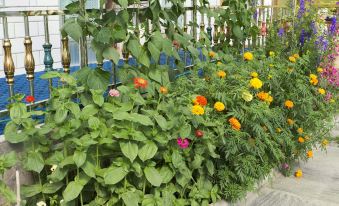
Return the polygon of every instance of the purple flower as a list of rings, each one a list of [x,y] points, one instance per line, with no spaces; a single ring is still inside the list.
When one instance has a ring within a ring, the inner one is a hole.
[[[300,0],[299,8],[297,17],[300,19],[304,14],[305,12],[305,0]]]
[[[287,163],[283,163],[282,166],[283,169],[285,170],[289,169],[289,165]]]
[[[282,37],[284,34],[284,28],[280,27],[282,28],[279,28],[278,35],[280,37]]]
[[[305,41],[305,31],[303,28],[300,35],[300,40],[299,40],[302,47],[304,45]]]
[[[317,29],[314,21],[312,21],[310,26],[313,33],[313,34],[317,34]]]
[[[332,16],[330,28],[329,29],[329,33],[330,35],[334,35],[336,31],[336,16],[334,16],[333,18]]]
[[[109,95],[112,97],[119,97],[120,96],[120,92],[119,91],[115,89],[111,89],[110,91],[109,89]]]

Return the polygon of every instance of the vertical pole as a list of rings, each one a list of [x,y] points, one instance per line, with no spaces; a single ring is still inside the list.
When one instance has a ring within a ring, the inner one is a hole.
[[[34,96],[34,77],[35,63],[32,51],[32,41],[30,35],[29,29],[29,25],[28,16],[24,16],[25,35],[24,41],[25,49],[25,57],[24,62],[26,73],[26,77],[29,82],[30,91],[30,95],[33,96]]]
[[[48,17],[46,14],[44,17],[44,21],[45,39],[45,44],[43,45],[44,51],[44,58],[45,72],[48,72],[53,70],[53,62],[54,62],[52,57],[51,52],[52,45],[50,44],[49,33],[48,21]],[[52,79],[49,79],[49,89],[50,95],[51,97],[52,83]]]
[[[197,40],[197,32],[196,28],[197,20],[197,3],[196,1],[198,0],[192,0],[193,11],[192,16],[192,22],[193,20],[192,28],[192,32],[194,40]]]
[[[212,41],[212,32],[211,21],[211,17],[208,17],[208,21],[207,34],[210,41]]]
[[[7,17],[3,17],[3,26],[4,38],[3,42],[4,54],[4,70],[9,91],[9,97],[15,96],[14,95],[14,88],[13,90],[14,82],[14,76],[15,68],[12,56],[11,50],[11,46],[12,46],[8,36],[8,30]]]
[[[70,66],[71,60],[69,48],[69,40],[67,35],[63,37],[62,37],[61,41],[62,45],[61,53],[61,57],[63,68],[63,72],[69,74],[70,72]],[[62,19],[62,25],[65,21],[65,17],[63,14]]]
[[[87,44],[87,40],[86,36],[82,36],[80,39],[80,44],[79,42],[80,48],[79,46],[80,52],[80,64],[81,68],[87,66],[88,62],[88,56],[87,49],[88,51]],[[86,12],[85,4],[85,0],[79,0],[80,14],[80,15],[85,16]]]
[[[204,18],[204,14],[205,13],[201,12],[201,17],[200,28],[200,32],[199,39],[202,40],[203,40],[202,36],[203,38],[202,33],[203,33],[205,29]]]

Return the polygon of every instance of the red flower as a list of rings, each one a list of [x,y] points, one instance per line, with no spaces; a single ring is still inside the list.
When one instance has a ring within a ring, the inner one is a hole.
[[[25,100],[27,101],[25,102],[31,103],[35,101],[35,98],[32,96],[26,96]]]
[[[140,77],[136,77],[133,79],[134,81],[135,88],[143,88],[145,89],[147,87],[148,83],[148,81]]]
[[[200,95],[196,97],[196,100],[198,104],[202,106],[206,106],[207,104],[207,99],[203,96]]]
[[[203,137],[204,133],[202,132],[204,131],[198,130],[195,131],[195,136],[199,138]]]

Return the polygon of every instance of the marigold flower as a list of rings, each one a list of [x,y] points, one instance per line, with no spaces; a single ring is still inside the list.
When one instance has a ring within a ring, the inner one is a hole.
[[[225,78],[226,76],[226,72],[225,72],[221,70],[220,70],[217,72],[217,76],[220,78]]]
[[[260,89],[263,85],[262,81],[260,79],[256,78],[252,78],[250,81],[250,86],[256,89]]]
[[[223,64],[220,60],[219,62],[218,60],[217,65],[222,65]]]
[[[294,69],[292,68],[288,68],[287,71],[288,72],[290,73],[293,72]]]
[[[299,137],[298,140],[299,143],[304,143],[305,141],[306,140],[302,137]]]
[[[159,90],[160,93],[165,95],[168,94],[168,89],[166,87],[162,86],[161,86]]]
[[[247,102],[248,102],[252,101],[253,97],[253,95],[248,91],[244,91],[242,94],[242,98]]]
[[[286,100],[284,105],[286,105],[284,106],[288,109],[290,109],[294,107],[294,105],[293,101],[290,100]]]
[[[289,59],[290,62],[295,63],[296,62],[296,58],[292,56],[290,56]]]
[[[271,51],[269,52],[269,56],[274,57],[275,56],[275,52]]]
[[[319,88],[318,91],[319,94],[324,95],[325,95],[326,92],[325,89],[321,88]]]
[[[254,78],[258,77],[258,73],[256,72],[252,72],[251,75],[252,78]]]
[[[209,57],[212,58],[214,58],[216,55],[216,53],[212,51],[209,52]]]
[[[273,98],[270,94],[266,101],[269,103],[272,103],[273,102]]]
[[[192,114],[197,115],[203,115],[204,113],[204,108],[202,106],[198,105],[194,105],[193,107],[192,105],[192,111],[191,109]]]
[[[308,151],[306,155],[307,155],[308,158],[312,158],[313,156],[313,151],[311,150],[309,151]]]
[[[206,97],[200,95],[196,97],[196,100],[197,104],[201,105],[202,106],[206,106],[207,105],[207,101]]]
[[[294,124],[294,120],[290,119],[287,119],[287,123],[290,125],[293,125]]]
[[[245,60],[249,61],[253,60],[254,57],[252,53],[250,52],[245,52],[243,56]]]
[[[299,54],[295,53],[294,55],[293,53],[293,57],[297,59],[300,57]]]
[[[323,68],[319,67],[318,66],[317,71],[318,73],[322,73],[323,72]]]
[[[214,105],[214,109],[218,111],[219,112],[223,111],[224,109],[225,111],[225,105],[221,102],[216,102]]]
[[[276,131],[276,132],[281,133],[282,132],[281,128],[277,128]]]
[[[119,97],[120,96],[120,92],[119,91],[115,89],[111,89],[110,91],[109,89],[109,95],[112,97]]]
[[[239,121],[234,117],[233,117],[229,119],[229,122],[232,128],[238,131],[241,129],[241,125]]]
[[[260,100],[265,101],[268,99],[269,95],[268,93],[262,91],[258,93],[257,96]]]
[[[297,131],[300,135],[301,134],[303,133],[303,129],[302,128],[298,128]]]
[[[186,138],[180,138],[180,136],[177,140],[177,142],[178,146],[182,149],[186,149],[189,145],[189,140]]]
[[[274,64],[269,64],[269,67],[272,68],[274,67]]]
[[[134,84],[135,88],[143,88],[145,89],[148,85],[148,81],[143,78],[139,77],[135,77],[134,80]]]
[[[295,173],[295,177],[297,178],[301,178],[303,174],[301,169],[298,169]]]
[[[310,83],[313,85],[317,85],[318,83],[318,79],[316,75],[312,74],[309,75],[310,79]]]
[[[35,100],[34,96],[29,96],[31,95],[27,96],[26,96],[25,100],[27,101],[25,102],[31,103],[35,101]]]
[[[322,144],[322,146],[326,147],[329,143],[330,142],[326,139],[324,139],[321,144]]]

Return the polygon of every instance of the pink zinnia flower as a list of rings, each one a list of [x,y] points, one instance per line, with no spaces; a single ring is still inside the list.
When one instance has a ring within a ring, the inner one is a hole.
[[[189,142],[187,138],[178,138],[177,140],[177,144],[178,144],[180,148],[185,149],[189,146]]]
[[[290,166],[286,163],[283,163],[282,166],[283,169],[287,170],[289,167]]]
[[[111,89],[109,92],[109,95],[112,97],[119,97],[120,96],[120,92],[119,91],[115,89]]]

